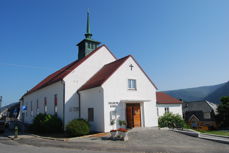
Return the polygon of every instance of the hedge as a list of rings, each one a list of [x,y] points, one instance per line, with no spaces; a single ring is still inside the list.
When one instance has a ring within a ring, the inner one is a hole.
[[[66,131],[69,136],[79,136],[86,135],[90,133],[90,128],[89,124],[86,120],[82,119],[75,119],[71,121],[67,124],[66,129]]]

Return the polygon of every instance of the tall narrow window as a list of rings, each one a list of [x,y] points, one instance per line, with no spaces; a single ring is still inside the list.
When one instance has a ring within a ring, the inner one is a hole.
[[[33,116],[33,104],[31,100],[30,104],[31,103],[30,107],[31,105],[31,110],[30,108],[31,112],[30,111],[31,114],[29,115]]]
[[[26,102],[26,117],[28,117],[28,102]]]
[[[39,114],[39,102],[37,98],[36,109],[36,113]]]
[[[58,98],[56,93],[54,96],[54,114],[57,114],[57,110]]]
[[[89,42],[88,43],[88,48],[91,48],[91,46]]]
[[[44,112],[46,115],[48,110],[47,105],[47,99],[48,98],[44,97]]]
[[[94,108],[88,108],[88,121],[94,121]]]
[[[128,89],[132,89],[136,90],[136,80],[134,79],[128,79]]]

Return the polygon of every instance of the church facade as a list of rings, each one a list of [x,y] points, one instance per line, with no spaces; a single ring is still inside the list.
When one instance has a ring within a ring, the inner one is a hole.
[[[65,126],[73,119],[82,118],[89,121],[90,124],[93,131],[107,132],[113,129],[119,128],[119,121],[125,121],[128,128],[139,127],[151,127],[158,126],[158,122],[156,102],[156,87],[137,62],[131,55],[118,59],[113,54],[105,45],[99,46],[100,42],[93,40],[90,32],[89,17],[88,13],[87,27],[87,31],[85,35],[85,39],[78,44],[78,60],[73,62],[48,76],[34,87],[22,96],[20,105],[27,109],[21,111],[21,119],[26,123],[31,123],[36,115],[40,113],[56,114],[63,122]]]

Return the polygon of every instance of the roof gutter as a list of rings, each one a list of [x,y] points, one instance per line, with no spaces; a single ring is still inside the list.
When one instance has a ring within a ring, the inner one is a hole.
[[[65,84],[64,80],[61,81],[63,85],[63,128],[65,131]]]
[[[77,91],[79,103],[79,118],[81,118],[81,99],[79,91]]]

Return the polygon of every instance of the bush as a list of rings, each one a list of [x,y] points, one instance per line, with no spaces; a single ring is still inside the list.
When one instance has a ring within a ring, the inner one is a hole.
[[[159,127],[163,127],[176,128],[183,128],[185,124],[185,123],[181,116],[177,114],[167,113],[166,112],[163,116],[159,117],[158,121]]]
[[[66,129],[66,131],[69,136],[80,136],[84,135],[89,134],[90,130],[89,124],[86,120],[82,119],[75,119],[71,121],[67,124]]]
[[[61,132],[62,130],[62,121],[55,115],[45,114],[41,114],[41,113],[39,114],[35,117],[33,121],[32,128],[35,132],[42,133],[50,133]]]

